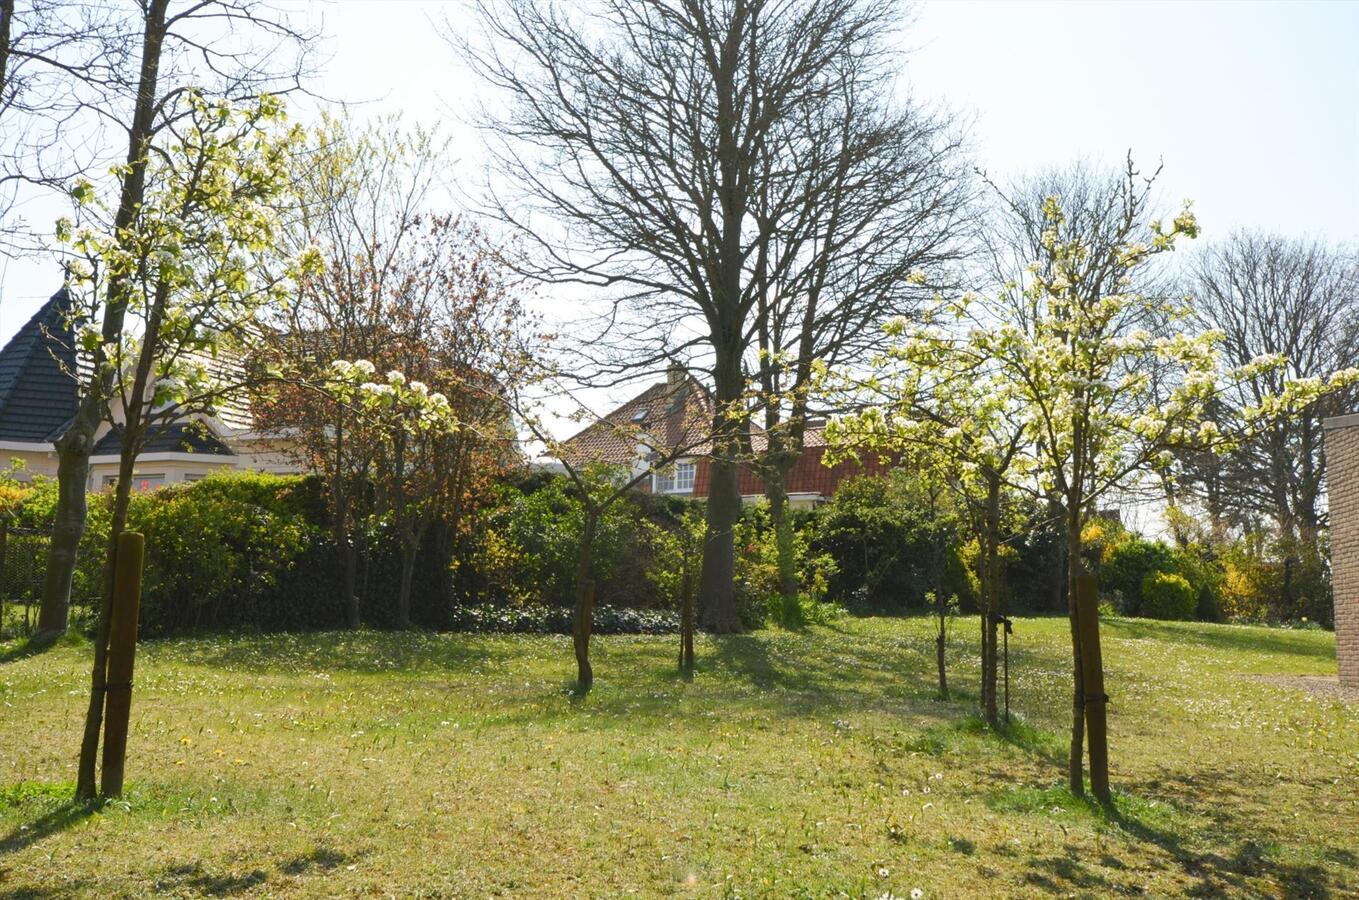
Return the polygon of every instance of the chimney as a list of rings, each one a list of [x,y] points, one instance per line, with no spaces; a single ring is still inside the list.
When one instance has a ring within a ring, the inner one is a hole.
[[[677,363],[673,362],[668,366],[667,373],[667,388],[672,391],[680,387],[684,382],[686,375],[686,371],[684,367]]]

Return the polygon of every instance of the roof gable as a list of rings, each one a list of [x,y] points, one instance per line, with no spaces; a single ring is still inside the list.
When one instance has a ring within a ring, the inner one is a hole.
[[[49,299],[0,351],[0,440],[23,442],[49,443],[77,411],[78,388],[75,376],[77,361],[69,295],[64,287]]]
[[[654,442],[661,448],[691,448],[696,453],[708,451],[700,446],[711,424],[712,403],[707,392],[696,379],[683,377],[651,385],[645,390],[562,443],[562,452],[573,465],[594,460],[625,465],[635,461],[639,443]]]

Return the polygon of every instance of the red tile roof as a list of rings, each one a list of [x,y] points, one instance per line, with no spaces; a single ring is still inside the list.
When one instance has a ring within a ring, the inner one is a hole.
[[[691,377],[680,376],[653,385],[562,443],[562,454],[574,466],[587,461],[600,461],[620,465],[629,465],[636,459],[639,443],[659,448],[693,447],[695,455],[708,452],[708,448],[702,443],[711,426],[713,413],[711,398],[701,384]]]
[[[574,465],[594,460],[629,466],[636,458],[639,443],[668,448],[690,446],[697,463],[693,498],[707,497],[710,483],[710,446],[703,438],[712,425],[713,403],[707,390],[693,378],[673,375],[666,381],[652,386],[562,443],[564,456]],[[833,494],[843,480],[856,475],[886,473],[892,466],[872,456],[859,461],[847,460],[828,467],[821,462],[827,449],[824,421],[810,422],[804,436],[804,452],[788,473],[785,486],[789,494],[814,494],[824,497]],[[743,496],[760,495],[764,490],[763,482],[749,465],[740,466],[739,489]],[[767,433],[753,425],[750,437],[752,451],[759,453],[768,448]]]

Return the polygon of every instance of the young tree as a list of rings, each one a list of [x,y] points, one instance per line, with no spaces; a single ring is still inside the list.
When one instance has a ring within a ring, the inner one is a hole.
[[[359,627],[358,563],[363,549],[363,524],[376,509],[372,487],[380,451],[379,434],[361,427],[356,408],[315,394],[314,385],[328,380],[332,360],[361,360],[399,371],[419,352],[420,340],[406,332],[419,325],[445,300],[436,296],[441,259],[419,249],[430,237],[456,238],[453,229],[437,226],[426,207],[444,161],[445,143],[427,131],[402,129],[396,120],[383,120],[361,128],[344,118],[324,117],[311,136],[297,173],[298,204],[286,236],[296,254],[315,246],[325,261],[324,268],[301,279],[294,301],[269,319],[270,333],[264,355],[291,383],[257,399],[261,428],[286,436],[300,463],[324,479],[333,533],[343,564],[343,602],[349,627]],[[410,348],[410,358],[398,361],[394,357],[402,346]]]
[[[593,686],[593,669],[589,658],[594,606],[596,541],[603,516],[615,503],[682,458],[691,456],[711,440],[710,422],[696,420],[687,413],[655,430],[643,422],[616,423],[594,414],[562,387],[562,374],[545,370],[539,372],[534,386],[538,394],[551,385],[549,393],[577,404],[571,418],[590,421],[592,425],[635,448],[633,466],[619,473],[590,460],[579,458],[553,437],[542,420],[539,408],[522,389],[514,394],[514,408],[525,430],[544,446],[546,454],[559,461],[582,503],[584,518],[576,572],[577,595],[573,615],[573,644],[577,665],[577,692],[586,694]],[[692,633],[682,635],[681,668],[692,669]]]
[[[108,231],[120,258],[136,258],[146,239],[140,229],[151,160],[178,138],[176,131],[194,112],[193,96],[231,103],[294,89],[306,68],[306,36],[255,0],[205,0],[172,7],[171,0],[146,0],[136,17],[139,24],[135,66],[109,71],[101,84],[97,115],[122,125],[128,141],[126,155],[110,172],[118,187],[118,199]],[[120,346],[126,335],[128,311],[139,288],[137,270],[111,269],[101,279],[99,336],[90,344],[91,373],[83,385],[76,415],[55,443],[58,460],[58,498],[36,637],[43,641],[66,631],[72,582],[79,542],[85,526],[89,460],[95,433],[111,400],[116,373],[104,348]],[[231,31],[232,40],[212,42],[213,29]],[[83,183],[73,189],[78,198],[96,189]],[[249,44],[252,37],[267,41],[268,47]]]
[[[1158,319],[1183,320],[1184,310],[1178,302],[1132,291],[1133,276],[1156,255],[1173,249],[1179,236],[1196,237],[1199,226],[1187,208],[1169,221],[1148,221],[1150,181],[1142,182],[1130,163],[1118,193],[1120,211],[1097,241],[1073,229],[1057,196],[1043,204],[1042,256],[1034,262],[1024,282],[1012,284],[1007,305],[1025,310],[1024,317],[974,330],[967,339],[969,353],[995,361],[1008,399],[1022,407],[1041,485],[1060,496],[1065,513],[1069,609],[1073,655],[1073,715],[1068,777],[1072,794],[1083,795],[1083,743],[1085,704],[1076,603],[1076,581],[1081,573],[1082,531],[1098,499],[1161,460],[1168,445],[1195,429],[1217,380],[1217,360],[1211,335],[1155,337],[1144,325]],[[965,301],[957,310],[964,315],[974,314]]]
[[[980,549],[977,565],[981,613],[981,699],[983,715],[994,728],[999,722],[997,703],[997,626],[1004,614],[998,553],[1003,537],[1003,496],[1025,482],[1032,465],[1021,407],[1007,397],[1002,381],[1005,373],[988,358],[970,353],[958,335],[941,323],[937,306],[926,309],[914,323],[898,318],[885,328],[894,345],[875,358],[868,373],[846,372],[837,390],[852,392],[842,403],[862,411],[833,421],[826,430],[834,459],[842,455],[870,452],[895,456],[905,466],[924,475],[930,485],[948,486],[951,496],[946,499],[933,490],[925,500],[942,515],[937,527],[948,529],[949,507],[957,508]],[[946,693],[944,671],[945,617],[939,605],[938,660],[942,693]],[[936,605],[946,600],[942,585],[936,587]]]
[[[76,186],[80,224],[63,221],[57,229],[83,263],[69,266],[68,285],[86,321],[96,321],[110,295],[108,281],[119,278],[124,315],[141,326],[112,342],[90,325],[78,335],[82,350],[98,357],[110,390],[103,417],[117,423],[120,439],[120,464],[110,528],[106,582],[95,643],[91,694],[77,784],[78,797],[95,795],[95,766],[105,691],[105,667],[115,549],[126,523],[135,462],[146,442],[160,428],[195,414],[212,413],[220,402],[241,390],[242,371],[220,360],[221,354],[239,350],[242,335],[253,331],[260,306],[281,302],[298,267],[275,254],[277,215],[272,209],[285,192],[298,131],[281,127],[282,105],[268,95],[245,107],[210,102],[194,91],[182,98],[188,110],[175,128],[179,139],[161,148],[146,167],[134,234],[118,232],[116,216],[88,182]]]
[[[880,260],[864,244],[904,212],[904,196],[936,196],[911,177],[940,168],[917,168],[928,154],[911,128],[930,125],[926,117],[882,110],[887,37],[896,18],[896,4],[871,0],[795,4],[774,0],[596,2],[572,10],[540,0],[488,1],[479,7],[489,46],[458,45],[504,101],[485,117],[498,181],[518,194],[489,193],[492,212],[529,242],[530,273],[548,282],[605,290],[604,326],[584,344],[595,382],[636,373],[692,351],[712,380],[714,404],[711,477],[700,588],[702,622],[712,632],[740,630],[734,599],[734,528],[741,510],[737,465],[749,454],[746,359],[756,351],[756,309],[782,289],[805,293],[819,288],[808,261],[830,259],[826,272],[863,250],[875,270],[900,255],[889,249]],[[848,312],[837,326],[812,310],[814,336],[821,339],[858,318]],[[827,308],[851,302],[838,279],[828,293]],[[839,222],[823,200],[850,196]],[[883,188],[881,197],[857,186],[860,177]],[[880,179],[893,172],[909,177],[889,186]]]

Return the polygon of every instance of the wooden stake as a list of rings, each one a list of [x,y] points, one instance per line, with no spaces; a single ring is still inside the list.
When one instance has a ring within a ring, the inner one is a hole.
[[[120,795],[123,788],[126,746],[128,733],[144,553],[144,538],[142,534],[124,531],[119,535],[116,549],[112,612],[106,689],[104,754],[101,778],[102,795],[109,797]]]
[[[9,526],[8,520],[0,521],[0,637],[3,637],[5,614],[5,589],[6,585],[4,575],[6,562]]]
[[[1092,575],[1080,575],[1077,579],[1077,612],[1081,651],[1085,716],[1089,755],[1089,770],[1092,792],[1099,801],[1107,803],[1111,799],[1108,770],[1107,729],[1106,707],[1108,698],[1105,694],[1100,642],[1096,578]]]
[[[694,663],[694,644],[693,640],[694,620],[694,603],[692,579],[687,555],[683,569],[681,588],[681,646],[679,658],[679,667],[682,673],[688,675],[692,674]]]

